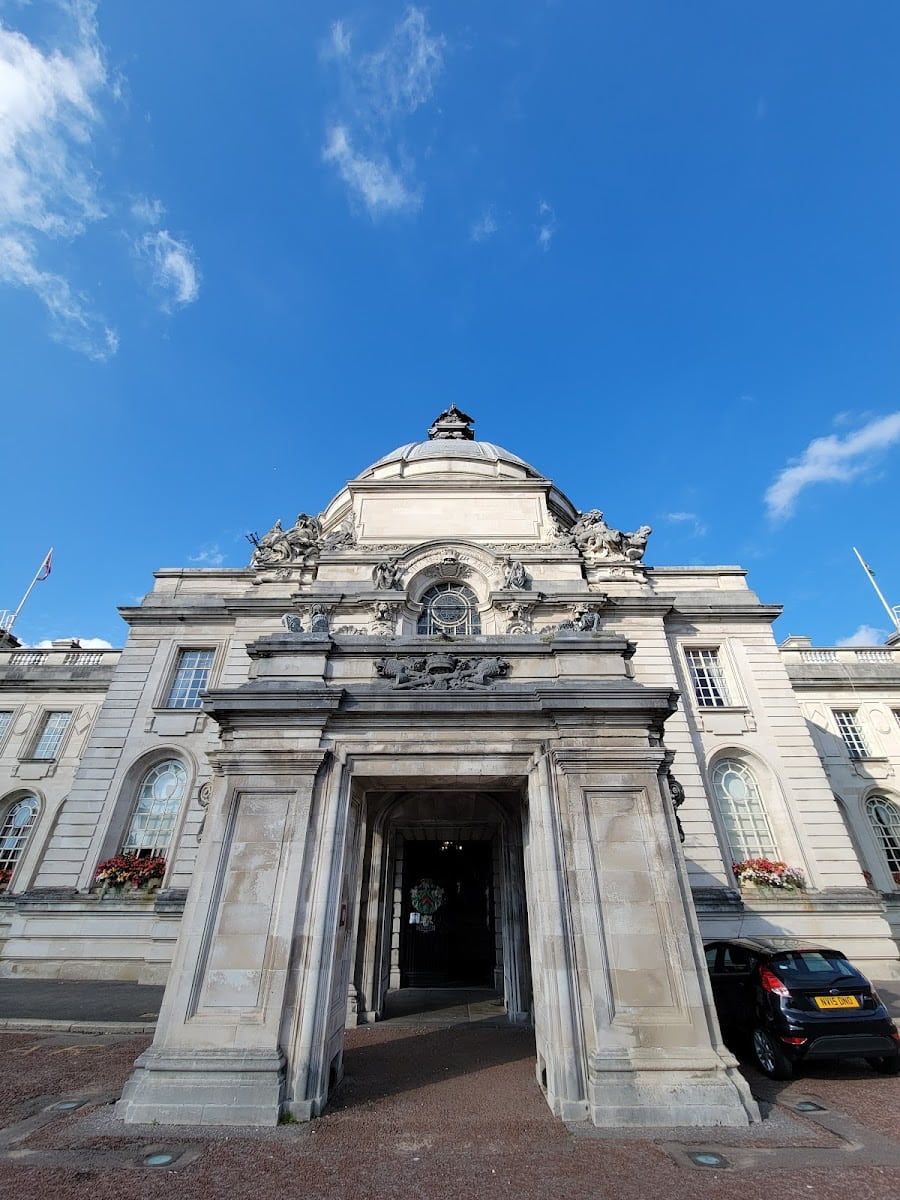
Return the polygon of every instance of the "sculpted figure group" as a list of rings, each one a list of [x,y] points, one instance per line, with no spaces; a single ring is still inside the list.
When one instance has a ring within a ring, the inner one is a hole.
[[[568,531],[573,543],[582,553],[594,560],[638,562],[643,558],[652,529],[645,525],[633,532],[625,532],[614,529],[605,522],[602,511],[595,509],[582,513]]]
[[[402,659],[390,657],[377,660],[374,665],[378,675],[393,682],[393,687],[398,690],[425,689],[444,691],[456,689],[479,690],[489,688],[495,679],[506,675],[511,667],[508,661],[498,657],[489,657],[462,659],[453,654],[435,653],[423,657]]]
[[[284,531],[279,518],[267,533],[256,542],[250,565],[255,567],[279,565],[305,561],[311,549],[317,546],[321,536],[321,525],[317,518],[301,512],[292,527]]]

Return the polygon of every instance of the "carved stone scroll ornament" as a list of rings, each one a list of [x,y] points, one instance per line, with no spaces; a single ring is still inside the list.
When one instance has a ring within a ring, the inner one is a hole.
[[[685,840],[685,835],[678,811],[684,802],[685,798],[684,788],[680,783],[673,775],[671,771],[668,771],[666,777],[667,782],[673,807],[680,840],[683,844]]]
[[[197,842],[201,843],[206,821],[208,808],[211,795],[211,785],[208,781],[199,786],[197,793],[198,804],[204,812],[199,826],[197,830],[196,837]]]
[[[286,632],[298,634],[304,632],[303,624],[299,616],[294,613],[284,613],[281,619],[282,626]]]
[[[394,690],[431,690],[435,691],[466,690],[484,690],[490,688],[496,679],[504,676],[510,671],[510,662],[498,657],[475,657],[463,659],[451,654],[435,653],[415,658],[383,658],[374,662],[376,672],[381,678],[391,681]]]
[[[397,558],[393,557],[377,562],[372,571],[372,579],[377,590],[390,590],[399,586],[400,579],[402,572]]]
[[[334,606],[328,606],[324,604],[313,604],[309,610],[309,624],[311,633],[328,634],[330,631],[330,618],[334,610]]]

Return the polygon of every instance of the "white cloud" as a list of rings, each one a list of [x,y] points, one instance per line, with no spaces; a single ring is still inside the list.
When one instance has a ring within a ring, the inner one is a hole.
[[[188,561],[199,566],[208,567],[217,567],[222,565],[225,560],[225,556],[221,551],[218,545],[209,545],[204,547],[194,556],[188,556]]]
[[[67,255],[88,230],[123,215],[125,204],[102,194],[102,181],[92,161],[96,137],[103,131],[103,107],[120,99],[120,82],[110,76],[98,31],[95,0],[58,0],[58,4],[43,6],[60,18],[41,44],[0,20],[0,283],[31,290],[50,316],[52,337],[100,361],[115,353],[119,338],[88,296],[59,267],[57,245],[65,241]],[[185,304],[196,297],[197,274],[189,248],[171,238],[171,245],[158,244],[159,277],[176,304]],[[158,224],[164,211],[160,201],[139,198],[131,204],[131,214],[144,224]]]
[[[800,456],[783,469],[764,495],[769,516],[782,519],[792,516],[797,498],[806,487],[821,482],[850,482],[871,471],[878,455],[900,441],[900,411],[874,419],[857,431],[846,436],[830,435],[813,440]]]
[[[545,252],[549,251],[556,229],[557,223],[554,209],[547,201],[541,200],[538,207],[537,245]]]
[[[132,216],[142,224],[154,226],[159,225],[166,211],[164,206],[160,200],[142,196],[137,198],[132,202],[131,209]]]
[[[670,512],[663,515],[663,519],[670,523],[682,525],[689,528],[688,531],[692,536],[703,536],[708,532],[707,527],[702,521],[697,514],[691,512],[679,511],[677,512]]]
[[[477,221],[471,226],[470,233],[470,239],[476,243],[486,240],[495,234],[499,230],[499,225],[492,207],[489,207]]]
[[[835,642],[835,646],[871,646],[880,645],[887,636],[887,631],[862,623],[854,633]]]
[[[421,206],[421,190],[414,183],[414,164],[399,140],[400,123],[432,98],[436,79],[443,67],[444,37],[429,33],[424,12],[411,6],[380,48],[370,53],[353,55],[351,31],[341,20],[331,26],[330,39],[324,58],[338,65],[342,94],[338,117],[329,124],[322,153],[322,160],[334,166],[353,196],[362,200],[372,218],[391,213],[413,212]]]
[[[53,240],[74,238],[105,216],[89,157],[91,138],[99,121],[98,98],[111,90],[96,27],[94,4],[84,0],[60,0],[66,27],[59,35],[60,44],[44,52],[21,33],[0,23],[0,230],[0,280],[29,289],[41,300],[51,317],[54,336],[99,360],[113,354],[117,344],[114,332],[65,278],[44,266],[39,259]]]
[[[199,277],[191,247],[175,238],[166,230],[158,230],[144,235],[138,242],[139,251],[151,265],[154,285],[167,295],[163,307],[166,312],[175,307],[182,307],[195,301],[199,294]]]
[[[113,649],[112,643],[100,638],[73,637],[71,640],[79,643],[81,649],[85,650],[106,649]],[[42,649],[49,649],[53,648],[53,644],[51,640],[46,639],[37,643],[35,648]]]
[[[334,164],[345,183],[363,200],[371,215],[376,216],[392,212],[413,211],[421,205],[421,195],[411,189],[393,169],[387,159],[382,157],[380,161],[367,157],[353,148],[346,127],[338,125],[330,131],[328,142],[322,152],[323,160]]]

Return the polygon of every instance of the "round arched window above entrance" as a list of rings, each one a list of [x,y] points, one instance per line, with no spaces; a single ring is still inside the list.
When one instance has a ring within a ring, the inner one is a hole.
[[[423,611],[419,618],[417,630],[420,634],[443,634],[461,636],[480,633],[481,629],[476,596],[470,588],[455,581],[448,581],[436,585],[429,589],[422,598]]]

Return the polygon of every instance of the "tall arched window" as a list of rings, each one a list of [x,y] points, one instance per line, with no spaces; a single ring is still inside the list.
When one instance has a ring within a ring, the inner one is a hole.
[[[187,771],[179,760],[166,760],[155,765],[145,775],[140,787],[137,802],[123,846],[123,852],[145,856],[165,856],[169,847],[178,813],[187,788]]]
[[[884,854],[888,867],[896,884],[900,886],[900,807],[884,795],[873,795],[866,802],[866,812],[875,834]]]
[[[447,581],[436,585],[429,589],[422,598],[423,612],[418,619],[417,633],[434,635],[442,633],[455,636],[465,636],[481,632],[477,598],[470,588],[455,581]]]
[[[778,853],[756,780],[751,770],[740,760],[724,759],[715,764],[712,775],[715,793],[733,858],[737,861],[758,857],[777,859]]]
[[[26,845],[31,831],[34,826],[39,809],[38,799],[33,795],[25,795],[16,800],[6,811],[0,826],[0,891],[4,890],[9,884],[16,865]]]

